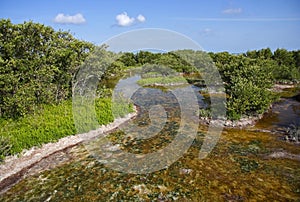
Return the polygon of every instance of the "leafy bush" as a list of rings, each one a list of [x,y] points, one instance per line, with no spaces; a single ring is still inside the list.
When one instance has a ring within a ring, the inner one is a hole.
[[[208,118],[212,117],[211,116],[211,110],[209,109],[199,109],[199,117]]]
[[[260,86],[255,85],[249,80],[240,78],[238,82],[229,87],[227,92],[231,95],[227,101],[227,106],[228,114],[229,118],[235,120],[240,119],[241,115],[245,115],[260,114],[267,110],[270,104],[273,102],[274,98],[273,93],[268,90],[269,89],[258,87]]]
[[[274,100],[273,93],[268,90],[273,84],[271,68],[273,63],[267,61],[256,59],[250,59],[246,57],[241,55],[237,56],[231,55],[227,53],[219,53],[214,55],[214,59],[217,66],[219,70],[225,85],[226,92],[228,96],[227,101],[227,115],[229,119],[235,120],[240,119],[242,115],[247,115],[260,114],[267,110],[270,105]]]
[[[93,44],[75,39],[70,33],[61,31],[56,31],[52,28],[38,23],[28,22],[21,24],[13,24],[8,20],[2,19],[0,22],[0,111],[0,117],[8,117],[17,118],[35,110],[39,104],[56,104],[71,97],[71,82],[73,75],[77,70],[77,68],[85,59],[94,47]]]

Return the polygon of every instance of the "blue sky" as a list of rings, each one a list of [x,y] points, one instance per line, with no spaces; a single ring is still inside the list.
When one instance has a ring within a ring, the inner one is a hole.
[[[124,32],[141,28],[160,28],[167,29],[178,32],[189,37],[202,46],[204,50],[217,52],[224,51],[228,51],[234,53],[244,52],[248,50],[259,49],[269,47],[273,50],[277,48],[285,48],[289,50],[293,50],[300,49],[300,0],[213,0],[209,1],[193,0],[189,1],[177,0],[153,0],[149,1],[125,0],[98,1],[68,0],[2,0],[0,3],[0,18],[10,18],[13,23],[21,23],[29,20],[51,26],[56,29],[69,30],[77,38],[99,44],[116,35]]]

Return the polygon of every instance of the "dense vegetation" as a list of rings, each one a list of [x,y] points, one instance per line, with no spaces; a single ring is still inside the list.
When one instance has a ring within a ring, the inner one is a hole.
[[[274,83],[294,83],[300,81],[300,51],[288,51],[284,49],[277,49],[274,53],[268,48],[257,51],[249,51],[245,54],[235,55],[227,52],[215,53],[205,53],[200,51],[182,50],[174,52],[160,53],[140,52],[136,54],[130,53],[124,54],[120,59],[126,67],[146,65],[144,64],[152,64],[166,66],[187,75],[200,71],[200,78],[190,80],[187,76],[187,80],[193,83],[200,80],[200,84],[203,85],[204,81],[201,82],[201,74],[208,69],[200,66],[206,67],[210,65],[212,60],[219,71],[224,83],[227,96],[227,117],[234,120],[239,119],[243,116],[250,116],[260,114],[264,112],[277,97],[270,90]],[[143,84],[154,83],[153,78],[149,78],[139,82]],[[197,61],[193,61],[189,60],[188,55],[196,55]],[[192,68],[195,63],[200,69]],[[202,110],[202,114],[211,114]],[[150,67],[149,72],[153,71]],[[164,78],[168,78],[167,74]],[[210,58],[207,58],[209,54]],[[160,77],[158,80],[162,80]]]
[[[200,51],[185,50],[163,53],[154,53],[143,51],[136,53],[114,53],[107,51],[105,46],[96,48],[93,44],[76,39],[68,32],[56,31],[50,27],[31,22],[26,22],[22,24],[13,24],[8,20],[0,20],[0,138],[0,156],[17,153],[24,149],[47,142],[56,140],[62,137],[76,133],[71,112],[72,80],[80,65],[95,66],[99,67],[111,64],[107,67],[98,69],[95,76],[102,81],[98,86],[97,94],[99,98],[96,104],[98,118],[101,125],[113,121],[111,109],[111,92],[117,82],[110,82],[117,76],[121,74],[123,70],[148,66],[147,71],[148,78],[140,81],[141,86],[157,82],[183,82],[182,77],[177,77],[169,74],[168,67],[187,77],[187,81],[194,84],[199,81],[203,86],[202,71],[215,64],[219,71],[224,83],[227,96],[227,115],[229,119],[238,119],[244,116],[260,114],[268,108],[275,98],[270,89],[275,82],[300,82],[300,51],[288,51],[284,49],[278,49],[273,53],[269,48],[237,55],[225,52],[219,53],[207,53]],[[119,114],[124,115],[126,109],[121,107]],[[197,56],[192,60],[187,56],[191,54]],[[160,78],[150,76],[157,74],[158,68]],[[97,59],[100,55],[102,60]],[[196,79],[189,79],[196,76]]]
[[[13,24],[8,20],[0,20],[0,132],[0,159],[8,155],[18,153],[24,149],[50,142],[66,136],[76,134],[72,111],[72,79],[79,68],[88,57],[90,62],[93,59],[91,53],[96,48],[93,44],[75,39],[70,33],[61,31],[56,31],[50,27],[31,22],[26,22],[22,24]],[[112,103],[110,96],[99,96],[95,102],[95,108],[99,125],[106,124],[113,121],[115,115],[122,116],[128,113],[128,107],[114,106],[116,112],[112,113],[111,109]],[[110,73],[114,72],[118,64],[112,64],[108,72]],[[98,50],[104,52],[101,46]],[[133,110],[131,104],[129,109]]]
[[[249,58],[256,59],[258,60],[267,62],[270,67],[271,65],[271,70],[274,81],[281,83],[290,82],[299,82],[300,80],[300,50],[294,51],[288,51],[285,49],[278,49],[272,53],[272,51],[268,48],[264,49],[263,49],[256,51],[249,51],[245,54],[242,54],[245,56]]]
[[[265,111],[276,98],[274,94],[270,90],[274,83],[294,83],[300,81],[300,59],[299,57],[300,51],[292,51],[290,52],[284,49],[277,49],[273,54],[269,48],[256,51],[249,51],[245,54],[239,55],[232,55],[226,52],[214,54],[210,54],[218,68],[225,83],[226,92],[229,96],[227,100],[227,113],[230,119],[238,119],[243,115],[248,115],[259,114]]]
[[[237,55],[226,52],[216,53],[208,53],[215,63],[218,68],[224,68],[219,65],[224,64],[229,65],[233,65],[237,66],[241,59],[246,60],[245,57],[253,62],[251,64],[257,63],[255,64],[259,65],[269,69],[272,74],[272,81],[277,82],[300,82],[300,50],[293,51],[289,51],[285,49],[278,49],[273,52],[268,48],[265,49],[249,51],[245,53]],[[181,51],[172,52],[164,53],[153,53],[145,51],[141,51],[136,54],[132,53],[124,53],[119,60],[124,66],[128,67],[137,66],[141,66],[145,64],[155,64],[167,66],[179,72],[188,73],[194,72],[196,70],[190,66],[190,62],[181,56],[186,52],[192,51],[188,50],[183,50]],[[206,65],[210,61],[204,57],[206,56],[202,54],[202,59],[200,57],[199,62]],[[201,55],[201,54],[200,52],[196,53]],[[235,61],[230,61],[233,59]]]
[[[8,20],[1,20],[0,25],[0,116],[16,118],[31,112],[41,104],[49,104],[58,103],[71,97],[71,83],[72,77],[76,71],[79,64],[87,57],[89,52],[93,49],[93,45],[87,42],[76,40],[70,33],[61,31],[56,31],[50,27],[31,22],[27,22],[15,25]]]
[[[74,123],[72,109],[72,103],[70,99],[62,102],[58,105],[46,105],[40,106],[40,109],[33,114],[31,114],[17,120],[7,119],[1,119],[0,125],[1,125],[0,131],[2,142],[0,138],[0,143],[3,144],[0,151],[0,159],[7,155],[21,152],[24,149],[26,149],[46,143],[56,141],[60,138],[76,134],[76,129]],[[108,98],[96,99],[95,106],[98,121],[100,125],[106,125],[114,120],[114,115],[111,111],[112,101]],[[118,116],[124,116],[128,111],[120,106],[116,106],[117,108]]]
[[[226,92],[228,96],[227,103],[227,114],[230,119],[239,119],[243,115],[252,115],[259,114],[263,112],[267,109],[274,99],[273,93],[269,90],[272,87],[273,81],[271,70],[272,68],[268,62],[257,59],[251,59],[241,55],[237,56],[231,55],[227,53],[220,53],[212,55],[214,59],[215,63],[219,70],[225,85]]]
[[[179,85],[186,84],[187,83],[185,79],[183,77],[179,77],[169,76],[164,77],[160,76],[162,77],[157,77],[151,78],[141,79],[137,82],[139,85],[146,86],[162,86],[175,85]]]

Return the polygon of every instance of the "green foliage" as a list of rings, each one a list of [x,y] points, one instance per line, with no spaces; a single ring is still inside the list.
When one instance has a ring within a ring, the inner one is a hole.
[[[0,136],[0,163],[5,157],[6,156],[7,156],[11,154],[11,148],[12,146],[10,142],[9,138],[2,136]]]
[[[161,77],[152,77],[140,79],[137,83],[142,86],[162,85],[179,85],[186,84],[187,82],[185,78],[180,76],[167,76],[163,77],[163,76]]]
[[[121,61],[122,55],[111,52],[106,50],[107,46],[104,45],[99,47],[95,47],[94,49],[85,60],[85,62],[78,67],[80,69],[73,81],[73,86],[77,86],[76,87],[73,92],[73,96],[75,95],[82,96],[86,96],[90,93],[94,93],[95,90],[98,97],[111,97],[112,90],[118,82],[119,79],[123,74],[126,67],[124,65]],[[94,89],[89,89],[94,92],[91,92],[86,91],[91,87]]]
[[[267,89],[259,87],[255,85],[250,81],[246,79],[239,79],[236,83],[232,84],[228,90],[228,93],[231,95],[227,101],[227,107],[229,118],[234,120],[239,119],[243,115],[262,114],[269,106],[273,100],[272,92]]]
[[[177,53],[177,51],[173,52],[161,53],[152,53],[148,51],[141,51],[135,54],[131,53],[123,53],[121,56],[118,60],[118,61],[122,62],[125,67],[134,67],[141,66],[149,64],[152,65],[156,65],[160,67],[167,67],[172,69],[178,72],[187,73],[191,73],[195,71],[195,70],[191,64],[189,63]]]
[[[51,142],[58,140],[58,139],[66,136],[75,134],[75,129],[74,125],[71,105],[71,101],[65,101],[58,105],[46,105],[40,106],[40,109],[36,110],[34,114],[27,115],[17,120],[9,119],[6,120],[2,119],[0,128],[0,135],[9,138],[12,145],[11,152],[13,154],[21,152],[24,149],[28,149],[34,146],[38,146],[44,143]]]
[[[137,64],[137,58],[135,54],[133,53],[129,53],[125,52],[127,53],[122,54],[122,56],[117,60],[123,63],[125,67],[136,66]]]
[[[196,70],[192,64],[191,64],[187,61],[180,55],[178,51],[173,51],[175,52],[170,52],[157,55],[160,56],[153,62],[161,66],[165,66],[171,68],[176,71],[178,72],[185,73],[191,73],[196,71]]]
[[[267,49],[255,50],[251,51],[247,51],[246,55],[245,53],[244,55],[250,58],[255,59],[259,58],[262,59],[271,59],[273,56],[273,54],[271,50],[269,49],[271,48],[265,48]]]
[[[210,113],[212,113],[210,109],[199,109],[199,117],[208,118],[209,118],[213,115]]]
[[[239,163],[241,171],[244,172],[250,172],[255,170],[258,169],[259,165],[259,163],[257,161],[246,158],[236,158],[235,161]]]
[[[114,99],[112,101],[112,109],[111,107],[112,113],[114,118],[122,118],[128,114],[134,112],[134,107],[133,103],[129,100],[123,97],[125,96],[121,95],[115,95]]]
[[[26,22],[14,25],[9,20],[1,19],[0,24],[0,116],[5,117],[11,117],[16,118],[24,115],[29,112],[33,112],[36,107],[40,104],[50,103],[58,103],[63,100],[70,98],[71,94],[71,82],[73,75],[77,70],[78,65],[85,59],[91,49],[93,49],[93,45],[89,43],[75,39],[70,33],[61,31],[56,32],[53,28],[45,26],[41,24],[30,22]]]
[[[98,123],[102,125],[113,121],[115,117],[122,117],[132,111],[133,105],[126,100],[119,99],[113,106],[111,99],[112,90],[117,83],[117,77],[123,74],[124,70],[133,67],[141,67],[143,78],[138,81],[138,85],[173,85],[187,83],[186,79],[180,76],[179,73],[189,74],[196,72],[198,77],[192,81],[203,82],[205,77],[206,85],[214,84],[216,74],[220,73],[225,85],[227,96],[227,114],[230,119],[239,119],[243,116],[263,113],[270,105],[274,98],[273,94],[269,91],[274,81],[300,81],[300,51],[288,51],[284,49],[277,49],[274,53],[268,48],[256,51],[250,51],[242,55],[233,55],[226,52],[222,53],[207,53],[200,51],[186,50],[164,53],[153,53],[146,51],[141,51],[135,54],[131,53],[122,53],[116,54],[106,50],[106,46],[96,47],[90,43],[75,39],[69,32],[56,31],[52,28],[37,23],[29,22],[14,25],[9,20],[1,19],[0,24],[0,144],[0,158],[6,155],[18,153],[23,149],[27,149],[33,146],[57,140],[62,137],[76,133],[72,111],[72,104],[70,100],[72,93],[87,100],[96,90],[96,95],[101,98],[95,100],[95,105],[80,106],[78,110],[90,118],[94,117],[85,113],[96,107],[95,113]],[[83,69],[73,86],[80,86],[78,92],[72,91],[72,78],[79,68]],[[92,120],[88,119],[82,122],[84,129],[91,129]],[[85,88],[92,82],[100,82],[96,89]],[[209,116],[210,112],[206,110],[200,110],[200,116]],[[212,65],[217,65],[219,72],[213,70]],[[81,92],[80,90],[89,90],[94,92]]]
[[[178,72],[183,73],[200,72],[198,80],[204,77],[206,85],[215,83],[216,74],[220,73],[226,89],[227,97],[227,114],[229,119],[235,120],[239,119],[243,116],[249,116],[263,113],[275,99],[274,94],[269,90],[275,81],[295,81],[300,79],[300,55],[299,51],[290,52],[283,49],[278,49],[274,53],[268,48],[256,51],[249,51],[242,55],[234,55],[227,52],[219,53],[207,53],[200,51],[186,50],[182,50],[166,53],[160,53],[140,52],[136,54],[128,54],[125,56],[131,60],[130,65],[133,65],[135,60],[137,65],[150,66],[143,75],[143,79],[138,82],[141,85],[165,84],[173,81],[161,78],[150,78],[153,77],[158,77],[157,72],[165,77],[169,76],[168,67]],[[214,72],[212,66],[217,66],[219,72]]]
[[[174,70],[169,67],[164,65],[152,64],[146,64],[142,66],[141,73],[141,77],[144,78],[152,77],[165,76],[178,75],[175,70]]]
[[[210,82],[210,75],[214,76],[214,72],[210,72],[216,68],[213,68],[214,64],[212,59],[209,54],[203,51],[185,50],[179,50],[174,52],[176,55],[180,60],[183,67],[182,72],[187,73],[200,73],[201,75],[206,77],[206,82]]]
[[[160,53],[154,54],[156,53],[152,53],[148,51],[141,51],[136,54],[136,60],[138,65],[143,65],[149,63],[149,64],[153,64],[155,59],[159,57]]]
[[[292,82],[296,81],[300,81],[300,74],[299,55],[299,51],[297,51],[291,52],[284,49],[277,49],[274,53],[273,57],[277,64],[273,70],[274,78],[276,81],[281,82],[292,81]]]
[[[128,101],[124,100],[119,100],[115,101],[112,103],[110,98],[106,98],[102,99],[98,99],[95,101],[96,113],[99,125],[103,125],[107,124],[111,122],[116,118],[121,118],[123,117],[129,113],[133,112],[133,104]]]
[[[72,104],[71,100],[66,100],[57,105],[43,105],[33,114],[27,115],[17,120],[9,119],[0,119],[0,157],[21,152],[24,149],[28,149],[34,146],[39,146],[42,144],[50,142],[54,142],[61,138],[76,134],[76,129],[74,123],[72,109]],[[95,100],[95,106],[90,106],[95,108],[99,125],[105,125],[113,121],[114,117],[112,112],[112,103],[110,98],[100,98]],[[133,105],[128,103],[125,107],[123,102],[122,106],[116,105],[114,114],[116,114],[120,117],[128,113],[133,111]]]
[[[269,91],[273,83],[271,68],[273,67],[271,62],[257,59],[251,59],[241,55],[237,56],[231,55],[227,53],[217,53],[214,57],[215,62],[225,83],[225,88],[228,95],[227,104],[227,114],[229,119],[236,120],[240,119],[244,115],[250,115],[263,113],[270,105],[274,99],[273,93]]]
[[[285,49],[279,49],[275,50],[274,55],[272,52],[268,47],[267,49],[263,49],[256,51],[249,51],[245,54],[244,55],[249,58],[254,59],[256,59],[262,61],[267,61],[268,63],[272,63],[272,68],[269,70],[272,72],[274,80],[277,82],[295,82],[300,81],[300,52],[299,50],[295,51],[288,51]]]

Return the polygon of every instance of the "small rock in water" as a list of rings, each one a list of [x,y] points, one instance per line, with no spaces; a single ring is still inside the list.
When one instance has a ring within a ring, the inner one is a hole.
[[[180,174],[190,174],[192,171],[192,169],[189,169],[183,168],[181,169],[180,170]]]

